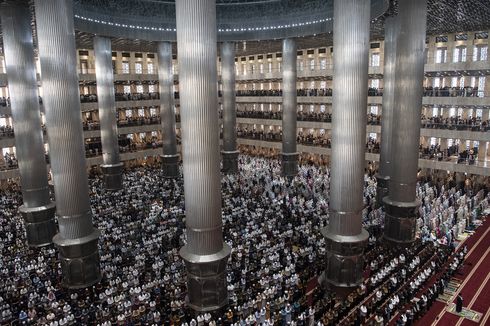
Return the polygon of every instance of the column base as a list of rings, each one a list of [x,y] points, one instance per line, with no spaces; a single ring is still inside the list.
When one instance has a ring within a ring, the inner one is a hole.
[[[59,252],[63,277],[62,284],[65,288],[74,289],[85,288],[93,285],[97,283],[101,280],[100,259],[98,248],[98,239],[101,233],[97,228],[92,233],[86,237],[75,239],[64,239],[59,232],[53,239],[53,240]]]
[[[222,156],[223,172],[227,174],[234,174],[238,173],[238,159],[239,151],[222,151]]]
[[[54,218],[56,209],[56,205],[53,201],[48,204],[40,207],[28,208],[23,205],[19,207],[19,211],[25,222],[26,236],[28,247],[40,247],[48,245],[52,243],[52,240],[57,231],[56,223]]]
[[[407,245],[415,241],[416,227],[417,226],[418,208],[421,203],[417,200],[414,202],[399,202],[391,200],[389,197],[385,197],[383,201],[385,212],[384,233],[383,238],[389,242],[398,245]]]
[[[228,295],[226,275],[226,267],[229,256],[231,252],[231,248],[225,243],[223,243],[223,248],[220,252],[210,255],[197,255],[189,252],[187,246],[181,247],[180,254],[186,264],[188,283],[187,287],[188,297],[188,306],[195,311],[202,312],[214,311],[220,309],[228,304]]]
[[[293,177],[297,175],[298,171],[298,159],[299,153],[282,153],[282,175],[288,177]]]
[[[368,242],[369,234],[366,230],[362,229],[360,234],[353,236],[344,236],[330,233],[328,226],[321,231],[326,240],[327,259],[326,268],[322,277],[332,288],[351,288],[359,286],[363,280],[363,273],[364,263],[363,252]]]
[[[115,164],[105,164],[100,166],[103,172],[103,175],[105,187],[106,190],[119,190],[123,188],[122,181],[122,173],[123,163],[119,163]]]
[[[383,198],[389,195],[389,183],[390,177],[388,176],[382,176],[378,174],[376,176],[377,184],[376,203],[377,207],[379,207],[383,206]]]
[[[160,155],[161,160],[162,164],[162,168],[163,176],[166,178],[177,178],[180,176],[179,167],[179,157],[178,153],[173,155]]]

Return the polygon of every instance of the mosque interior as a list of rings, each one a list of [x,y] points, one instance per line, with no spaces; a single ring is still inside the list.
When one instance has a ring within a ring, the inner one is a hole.
[[[489,56],[490,2],[481,0],[0,0],[0,325],[234,325],[490,325],[490,61]]]

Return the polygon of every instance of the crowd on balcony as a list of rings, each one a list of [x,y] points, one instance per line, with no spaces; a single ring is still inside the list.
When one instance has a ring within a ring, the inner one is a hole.
[[[481,97],[484,95],[483,91],[479,90],[478,91],[478,87],[472,87],[468,86],[464,87],[447,87],[449,86],[441,87],[435,87],[429,86],[424,88],[424,96],[433,97]]]
[[[291,184],[281,176],[279,161],[239,156],[240,176],[224,176],[221,184],[223,203],[223,239],[233,248],[226,273],[230,304],[222,311],[193,314],[186,306],[186,271],[178,250],[185,244],[183,180],[161,179],[161,167],[136,168],[124,172],[123,191],[105,192],[101,175],[89,180],[94,224],[101,231],[100,244],[102,280],[93,287],[69,290],[60,286],[57,250],[51,246],[33,250],[26,247],[21,217],[17,210],[23,200],[19,187],[13,184],[1,192],[0,232],[2,263],[0,289],[0,323],[6,324],[81,325],[163,324],[186,325],[287,325],[293,322],[299,325],[382,324],[399,320],[406,326],[424,314],[463,264],[466,248],[454,251],[454,239],[466,228],[473,229],[482,210],[488,207],[489,195],[483,190],[473,189],[467,194],[463,188],[420,183],[416,192],[422,202],[417,241],[403,250],[380,243],[382,214],[375,206],[375,178],[365,176],[363,225],[370,233],[369,242],[364,254],[364,282],[343,300],[336,299],[317,285],[317,277],[325,269],[326,253],[325,239],[320,230],[328,224],[329,170],[303,164]]]
[[[485,132],[490,130],[490,120],[484,120],[480,117],[463,118],[460,116],[447,117],[439,116],[427,117],[424,115],[422,115],[422,128],[443,129],[461,130],[474,131],[478,131]]]
[[[2,126],[0,126],[0,138],[9,137],[14,137],[14,128],[10,126],[6,125]]]
[[[250,129],[246,127],[242,128],[238,127],[237,132],[237,137],[240,138],[259,140],[268,141],[280,142],[282,139],[282,131],[270,130],[265,131],[263,130],[258,130],[254,128]]]
[[[297,143],[300,144],[308,146],[319,146],[329,148],[331,147],[331,139],[328,138],[324,133],[320,133],[317,135],[315,135],[311,133],[305,133],[301,131],[300,131],[297,136]]]
[[[18,162],[15,154],[13,153],[5,153],[3,156],[3,161],[4,169],[13,169],[18,167]]]

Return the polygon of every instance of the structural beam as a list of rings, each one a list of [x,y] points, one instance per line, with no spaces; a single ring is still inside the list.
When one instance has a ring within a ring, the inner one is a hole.
[[[31,24],[31,17],[29,7],[20,3],[8,2],[0,6],[0,16],[2,27],[5,56],[6,70],[8,78],[10,98],[15,136],[16,154],[18,161],[23,199],[23,204],[19,210],[25,221],[27,244],[33,248],[50,244],[57,230],[54,218],[56,207],[50,199],[47,170],[43,142],[37,84]]]
[[[218,309],[227,304],[228,299],[225,269],[231,250],[229,246],[223,242],[221,208],[221,185],[219,139],[219,131],[217,85],[217,47],[216,0],[178,0],[176,6],[177,41],[179,65],[183,167],[187,238],[187,244],[179,251],[187,267],[189,307],[198,311],[209,311]]]
[[[221,71],[222,93],[223,115],[223,149],[222,153],[223,161],[223,172],[233,174],[238,172],[238,156],[236,134],[236,114],[235,75],[236,71],[235,66],[235,44],[232,42],[224,42],[221,46]]]
[[[162,169],[164,177],[169,178],[174,178],[179,177],[179,156],[177,150],[176,133],[175,129],[176,123],[175,119],[174,98],[173,86],[174,84],[174,78],[172,70],[172,44],[169,42],[158,42],[158,72],[159,82],[160,104],[160,110],[163,144],[163,152],[161,156],[162,162]]]
[[[103,173],[105,187],[109,190],[117,190],[122,189],[122,170],[123,164],[120,160],[119,149],[117,125],[117,113],[115,100],[114,81],[112,61],[111,39],[107,37],[94,36],[94,45],[96,72],[97,95],[98,103],[101,135],[103,163],[101,166]]]
[[[284,176],[293,177],[298,173],[298,155],[296,143],[297,131],[297,90],[296,86],[297,78],[297,48],[295,40],[291,39],[284,39],[282,45],[283,45],[282,70],[283,87],[282,96],[283,105],[282,120],[282,172]]]
[[[422,86],[424,75],[424,58],[426,31],[427,0],[400,0],[399,5],[399,18],[400,30],[397,42],[396,59],[395,103],[393,115],[392,151],[393,163],[389,186],[389,195],[383,199],[386,212],[385,216],[384,239],[397,244],[405,244],[415,241],[416,223],[420,203],[416,198],[416,190],[420,136],[420,125],[423,90]]]
[[[366,113],[368,74],[369,37],[370,17],[370,1],[362,0],[334,0],[334,69],[332,131],[332,141],[329,224],[322,232],[326,239],[327,257],[327,262],[324,279],[335,288],[344,288],[355,287],[361,283],[364,264],[363,253],[368,237],[367,231],[362,228],[362,222],[366,129]]]
[[[399,30],[399,25],[397,17],[387,17],[385,21],[384,65],[384,80],[381,126],[381,130],[380,159],[378,173],[376,177],[377,181],[377,202],[378,206],[382,206],[382,201],[388,194],[392,163],[392,151],[391,144],[392,140],[394,100],[395,77],[396,47]]]
[[[56,198],[59,231],[52,240],[59,249],[64,286],[71,288],[83,288],[97,283],[101,277],[99,264],[100,259],[97,245],[100,231],[93,227],[89,195],[79,95],[74,26],[73,0],[35,0],[35,11],[37,27],[37,33],[43,90],[47,132],[49,136],[50,161]]]

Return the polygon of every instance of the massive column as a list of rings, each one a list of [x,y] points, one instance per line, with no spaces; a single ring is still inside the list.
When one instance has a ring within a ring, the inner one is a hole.
[[[164,177],[171,178],[175,178],[179,176],[179,156],[177,152],[177,147],[175,126],[176,124],[174,106],[174,94],[173,90],[174,78],[172,70],[172,44],[169,42],[160,42],[158,45],[158,71],[159,81],[160,103],[160,112],[163,137],[163,152],[161,156],[162,162],[162,168]]]
[[[96,70],[97,96],[98,100],[101,135],[103,164],[101,165],[106,189],[111,190],[117,190],[122,188],[122,169],[123,165],[120,161],[117,125],[117,115],[114,90],[114,82],[112,62],[111,40],[107,37],[95,36],[94,41],[95,62]]]
[[[223,240],[222,232],[220,171],[219,130],[217,86],[217,45],[216,0],[178,0],[176,4],[177,39],[179,66],[182,140],[183,167],[186,216],[187,244],[179,251],[187,267],[189,307],[198,311],[208,311],[217,309],[227,304],[228,299],[225,269],[231,249]]]
[[[384,63],[384,83],[382,108],[381,129],[380,159],[378,173],[376,177],[377,181],[377,204],[381,207],[383,198],[388,195],[388,186],[391,174],[392,158],[392,152],[391,148],[393,117],[394,97],[395,75],[396,43],[399,31],[399,25],[396,17],[387,17],[385,21]]]
[[[221,46],[221,63],[222,67],[221,71],[223,114],[223,149],[222,153],[223,159],[223,171],[226,173],[238,173],[238,156],[236,136],[236,115],[235,82],[235,44],[232,42],[224,42]]]
[[[359,285],[362,281],[363,263],[363,251],[368,238],[368,233],[362,227],[363,194],[365,157],[367,91],[368,85],[368,66],[370,11],[370,1],[362,0],[334,0],[334,13],[333,42],[335,50],[334,64],[331,171],[329,224],[322,232],[327,241],[327,266],[324,276],[327,282],[338,288],[353,287]]]
[[[70,288],[80,288],[90,286],[100,280],[99,254],[97,245],[100,231],[93,227],[89,195],[86,160],[84,148],[80,102],[79,97],[73,14],[73,0],[35,0],[35,10],[37,26],[37,34],[42,75],[42,80],[47,131],[49,136],[50,160],[55,190],[59,228],[59,233],[54,236],[53,241],[59,250],[63,277],[63,284]]]
[[[424,75],[424,58],[427,6],[427,0],[401,0],[399,4],[399,18],[400,30],[397,42],[396,59],[395,102],[393,116],[392,151],[393,163],[389,186],[389,195],[383,199],[385,207],[385,218],[384,237],[389,241],[400,244],[412,242],[415,238],[416,222],[419,202],[416,198],[416,189],[420,135],[420,124],[423,90],[422,86]]]
[[[298,168],[297,164],[298,156],[296,144],[297,126],[297,91],[296,87],[297,75],[297,48],[295,40],[291,39],[283,39],[282,75],[283,81],[282,99],[283,103],[282,126],[282,171],[283,175],[293,177],[297,174]]]
[[[56,232],[56,224],[54,219],[55,205],[50,199],[46,162],[45,160],[37,86],[36,70],[31,25],[31,17],[29,7],[25,5],[9,2],[0,6],[0,16],[2,27],[6,67],[15,135],[16,152],[21,180],[23,203],[19,210],[24,219],[28,246],[36,247],[50,244]]]

